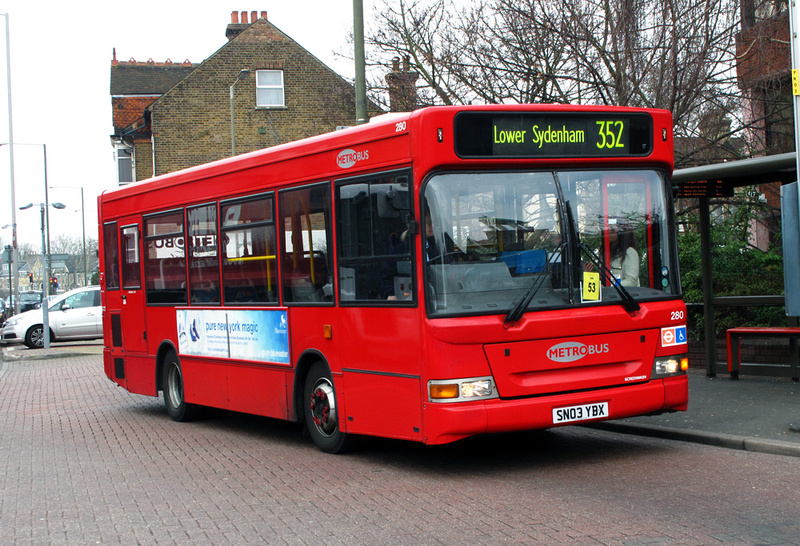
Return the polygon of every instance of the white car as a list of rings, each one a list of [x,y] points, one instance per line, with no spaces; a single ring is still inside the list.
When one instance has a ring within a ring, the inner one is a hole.
[[[99,286],[90,286],[69,291],[50,301],[48,309],[51,341],[98,339],[103,337],[101,295]],[[43,315],[42,309],[34,309],[12,317],[2,325],[2,340],[4,344],[21,342],[30,348],[40,348],[44,346]]]

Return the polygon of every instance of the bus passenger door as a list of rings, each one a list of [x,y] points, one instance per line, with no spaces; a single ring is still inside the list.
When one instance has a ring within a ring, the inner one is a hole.
[[[147,339],[145,305],[145,300],[142,280],[141,247],[141,223],[126,223],[121,223],[120,233],[121,285],[120,303],[123,352],[129,353],[142,353],[147,351]]]
[[[105,370],[109,378],[132,392],[137,392],[130,383],[131,354],[146,352],[146,333],[141,267],[141,232],[140,221],[135,218],[126,218],[118,222],[104,223],[103,230],[104,288],[103,331],[105,350]]]
[[[412,255],[416,225],[411,207],[411,171],[398,170],[339,181],[335,189],[338,237],[337,252],[338,295],[340,318],[336,335],[341,340],[339,367],[345,394],[343,420],[349,432],[422,441],[422,418],[420,312],[418,308]]]

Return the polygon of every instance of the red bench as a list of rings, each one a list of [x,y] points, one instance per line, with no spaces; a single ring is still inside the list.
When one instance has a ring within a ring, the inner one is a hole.
[[[727,367],[732,379],[737,379],[741,368],[741,358],[740,343],[742,338],[749,337],[778,338],[788,338],[792,342],[790,363],[788,367],[780,366],[781,370],[785,368],[789,370],[789,375],[794,381],[798,381],[798,362],[797,339],[800,339],[800,327],[738,327],[727,329]],[[771,375],[786,375],[784,373]]]

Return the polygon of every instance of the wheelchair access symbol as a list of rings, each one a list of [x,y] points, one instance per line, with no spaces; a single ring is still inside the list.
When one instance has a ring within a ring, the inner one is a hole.
[[[687,328],[684,324],[683,326],[670,327],[661,329],[661,343],[662,347],[665,347],[679,345],[687,343]]]

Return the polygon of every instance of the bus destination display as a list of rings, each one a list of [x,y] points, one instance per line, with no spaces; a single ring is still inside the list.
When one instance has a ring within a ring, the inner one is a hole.
[[[613,157],[644,156],[652,151],[653,130],[651,117],[646,114],[622,114],[600,113],[595,114],[533,113],[502,114],[469,112],[459,114],[454,120],[455,150],[460,157],[546,157],[550,158],[569,157]]]

